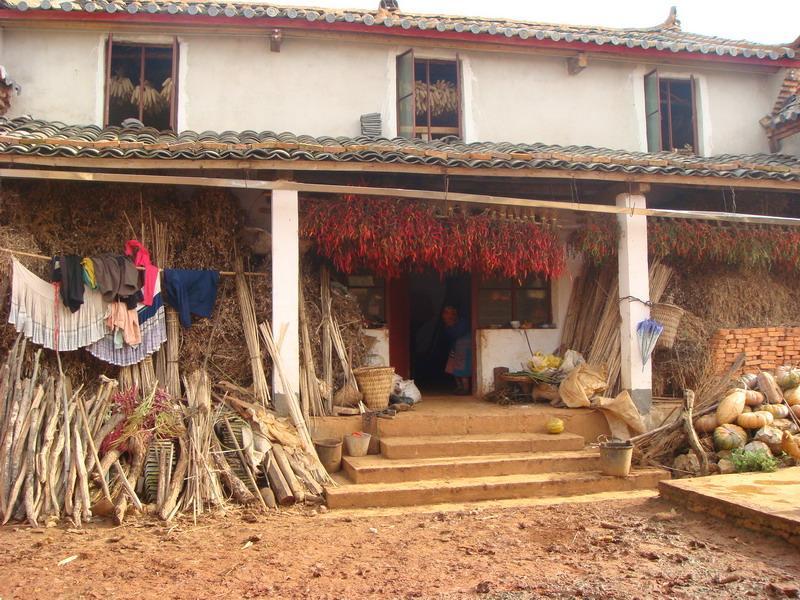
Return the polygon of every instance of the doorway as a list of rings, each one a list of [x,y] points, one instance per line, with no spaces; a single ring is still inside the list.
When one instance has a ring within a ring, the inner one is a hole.
[[[456,384],[454,377],[446,372],[451,349],[457,337],[469,337],[463,344],[469,346],[470,358],[474,353],[472,347],[472,292],[470,275],[465,273],[443,276],[431,270],[408,275],[408,304],[409,308],[408,331],[408,348],[411,376],[425,394],[449,394],[455,392]],[[458,322],[456,326],[446,327],[442,317],[445,307],[452,307],[456,311]],[[472,369],[471,363],[461,367],[467,369],[471,378]]]

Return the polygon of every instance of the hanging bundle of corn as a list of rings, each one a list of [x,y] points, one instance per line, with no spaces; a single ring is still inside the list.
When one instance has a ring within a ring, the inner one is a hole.
[[[454,83],[446,80],[440,80],[429,85],[422,81],[416,81],[415,85],[416,103],[416,111],[418,115],[423,115],[427,113],[428,106],[430,105],[431,116],[435,117],[439,117],[445,114],[457,112],[458,106],[458,99],[456,87]]]
[[[109,82],[109,94],[111,99],[127,103],[131,102],[134,91],[134,86],[131,80],[121,73],[118,73],[113,76]]]
[[[131,102],[138,106],[141,102],[145,112],[151,113],[158,112],[164,107],[164,100],[160,94],[152,86],[149,81],[145,80],[142,84],[134,88],[131,98]]]
[[[160,94],[164,102],[168,104],[171,102],[172,97],[173,93],[174,85],[172,78],[169,77],[164,80]]]

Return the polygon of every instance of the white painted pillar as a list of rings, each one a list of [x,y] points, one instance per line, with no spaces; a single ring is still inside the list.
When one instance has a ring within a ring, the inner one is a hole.
[[[272,192],[271,209],[272,261],[272,322],[273,334],[279,349],[281,361],[286,379],[294,394],[300,393],[299,320],[299,236],[298,192],[290,190],[276,190]],[[286,391],[277,370],[273,367],[273,385],[275,392],[275,411],[284,416],[288,414]]]
[[[642,414],[649,414],[652,401],[652,361],[643,366],[640,348],[636,330],[638,323],[649,317],[649,307],[638,301],[622,300],[620,304],[621,324],[621,374],[622,386],[630,392],[633,399]],[[631,296],[649,302],[649,273],[647,231],[647,218],[643,216],[624,214],[617,215],[620,228],[619,251],[619,298]],[[646,208],[645,196],[626,194],[616,196],[616,206],[628,208]]]

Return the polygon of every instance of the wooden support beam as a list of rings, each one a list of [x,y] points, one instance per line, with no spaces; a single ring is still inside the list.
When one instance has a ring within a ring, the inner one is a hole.
[[[0,169],[0,177],[30,179],[125,183],[266,190],[293,190],[299,192],[326,194],[353,194],[368,196],[388,197],[443,201],[499,206],[514,206],[532,208],[545,208],[572,212],[639,215],[658,217],[753,223],[800,227],[800,218],[779,217],[722,212],[637,208],[626,208],[609,205],[539,199],[400,188],[385,188],[345,185],[316,184],[284,181],[273,181],[177,176],[169,176],[117,173],[100,173],[11,169]]]

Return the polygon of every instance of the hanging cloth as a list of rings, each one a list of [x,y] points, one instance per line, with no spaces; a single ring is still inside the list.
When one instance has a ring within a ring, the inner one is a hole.
[[[141,343],[135,347],[124,343],[120,347],[115,342],[115,336],[113,332],[109,333],[95,343],[87,347],[87,351],[96,357],[108,363],[119,366],[127,366],[139,363],[145,358],[162,347],[167,338],[165,314],[159,279],[157,279],[153,301],[151,306],[140,303],[136,310],[140,329]]]
[[[96,289],[97,285],[95,277],[94,264],[91,258],[85,257],[81,262],[83,269],[83,280],[86,286],[87,286],[91,289]]]
[[[51,282],[59,284],[59,291],[63,304],[73,313],[79,310],[84,301],[84,293],[83,270],[81,264],[81,258],[74,255],[61,255],[52,257],[50,262],[51,272]]]
[[[164,269],[164,291],[165,301],[178,311],[181,324],[186,328],[191,327],[191,315],[207,318],[211,316],[215,305],[219,280],[219,272],[208,270],[192,270]]]
[[[133,239],[127,241],[125,247],[125,254],[133,258],[135,266],[140,267],[144,267],[144,280],[143,291],[144,299],[143,303],[148,306],[152,305],[155,292],[156,281],[159,277],[159,268],[152,264],[149,252],[139,241]]]
[[[136,293],[140,288],[138,271],[128,256],[106,254],[98,256],[91,257],[94,267],[95,277],[98,288],[101,292],[105,301],[110,303],[115,301],[119,298],[126,298]]]
[[[123,343],[133,346],[140,344],[142,339],[136,310],[128,309],[124,302],[113,302],[106,323],[111,330],[115,340],[115,347],[120,350],[123,346]]]
[[[90,345],[103,337],[107,332],[105,322],[106,306],[100,293],[89,289],[84,289],[84,302],[78,311],[72,312],[56,299],[53,285],[42,279],[27,269],[16,259],[12,257],[12,293],[8,322],[14,325],[17,332],[22,333],[30,340],[49,349],[64,351],[70,351]]]

